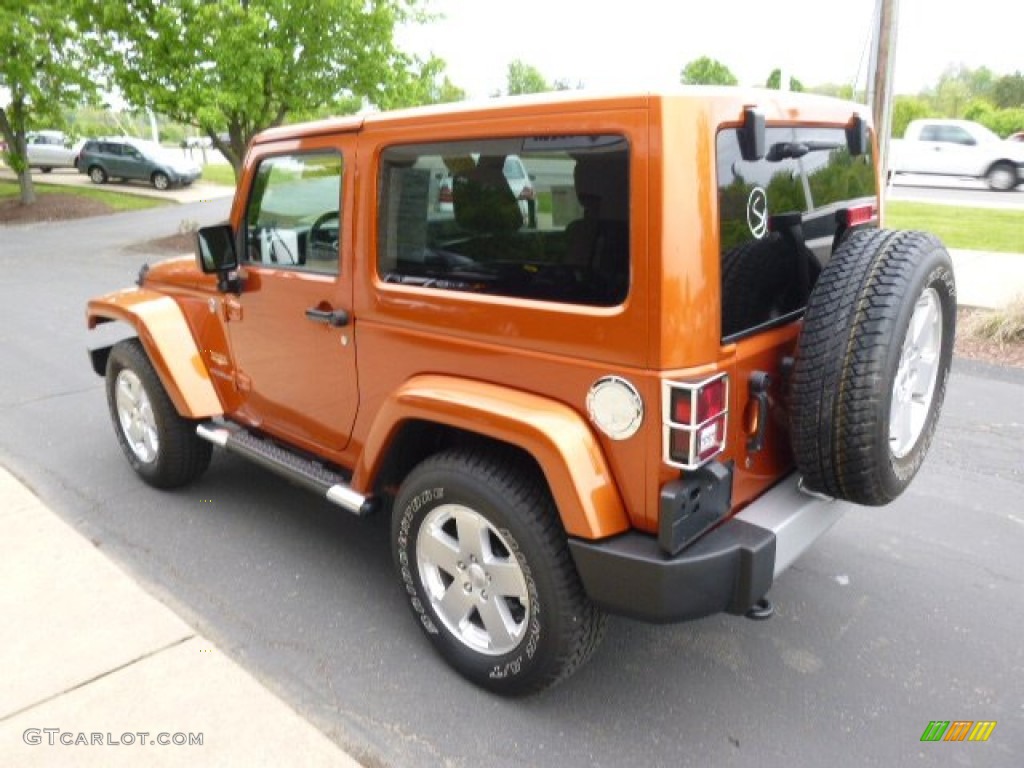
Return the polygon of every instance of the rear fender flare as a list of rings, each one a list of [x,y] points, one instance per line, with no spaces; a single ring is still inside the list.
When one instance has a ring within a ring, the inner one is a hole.
[[[482,435],[521,448],[536,460],[544,473],[567,535],[590,539],[604,538],[630,529],[629,520],[599,442],[579,414],[566,405],[540,396],[492,384],[439,375],[422,375],[409,380],[387,398],[375,417],[354,472],[351,485],[358,489],[370,488],[386,457],[390,445],[403,424],[411,420],[431,422]]]
[[[122,321],[134,329],[157,373],[175,408],[181,416],[191,419],[209,418],[223,413],[223,407],[212,384],[208,370],[181,309],[172,297],[145,289],[128,289],[88,301],[86,317],[89,330],[105,322]],[[105,359],[107,350],[91,351],[95,368],[99,359]]]

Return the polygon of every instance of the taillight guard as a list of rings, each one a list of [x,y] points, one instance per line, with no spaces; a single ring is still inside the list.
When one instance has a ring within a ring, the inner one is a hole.
[[[663,459],[666,464],[686,470],[695,470],[725,451],[728,422],[729,383],[727,374],[721,373],[699,382],[663,381]]]

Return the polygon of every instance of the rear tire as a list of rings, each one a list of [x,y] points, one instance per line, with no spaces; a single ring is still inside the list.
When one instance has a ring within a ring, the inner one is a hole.
[[[427,458],[407,476],[395,501],[392,525],[394,559],[418,623],[442,656],[464,677],[484,688],[503,695],[520,695],[540,691],[563,680],[591,656],[604,633],[605,616],[586,597],[567,548],[566,537],[542,475],[514,452],[454,450]]]
[[[1005,161],[1001,161],[994,164],[989,170],[986,175],[986,181],[989,187],[996,191],[1013,191],[1020,182],[1018,176],[1016,167],[1012,163]]]
[[[869,229],[854,231],[834,253],[811,295],[798,344],[791,391],[791,432],[796,463],[809,489],[861,504],[878,506],[890,502],[904,492],[925,458],[937,424],[951,363],[956,319],[956,292],[951,260],[943,245],[930,234]]]
[[[138,339],[129,339],[115,344],[108,358],[106,372],[106,392],[113,425],[119,443],[129,463],[145,482],[155,487],[167,489],[182,486],[199,477],[209,465],[213,446],[196,435],[196,422],[181,417],[172,404],[142,346]]]
[[[108,176],[104,169],[98,166],[93,166],[89,168],[89,177],[92,182],[96,184],[103,184],[107,182]]]

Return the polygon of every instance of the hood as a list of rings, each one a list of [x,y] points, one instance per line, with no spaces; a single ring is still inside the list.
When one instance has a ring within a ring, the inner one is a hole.
[[[202,287],[207,288],[216,284],[215,276],[203,274],[196,263],[195,255],[183,255],[178,257],[163,260],[143,268],[140,274],[140,285],[151,287],[157,284],[169,287],[175,286],[193,289]]]

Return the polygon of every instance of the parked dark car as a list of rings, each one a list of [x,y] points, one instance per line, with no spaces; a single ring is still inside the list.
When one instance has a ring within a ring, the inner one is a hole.
[[[148,180],[156,189],[163,190],[175,185],[187,186],[201,176],[201,168],[194,162],[160,146],[156,143],[128,137],[92,139],[82,148],[77,165],[79,172],[87,174],[94,183],[101,184],[112,178]]]

